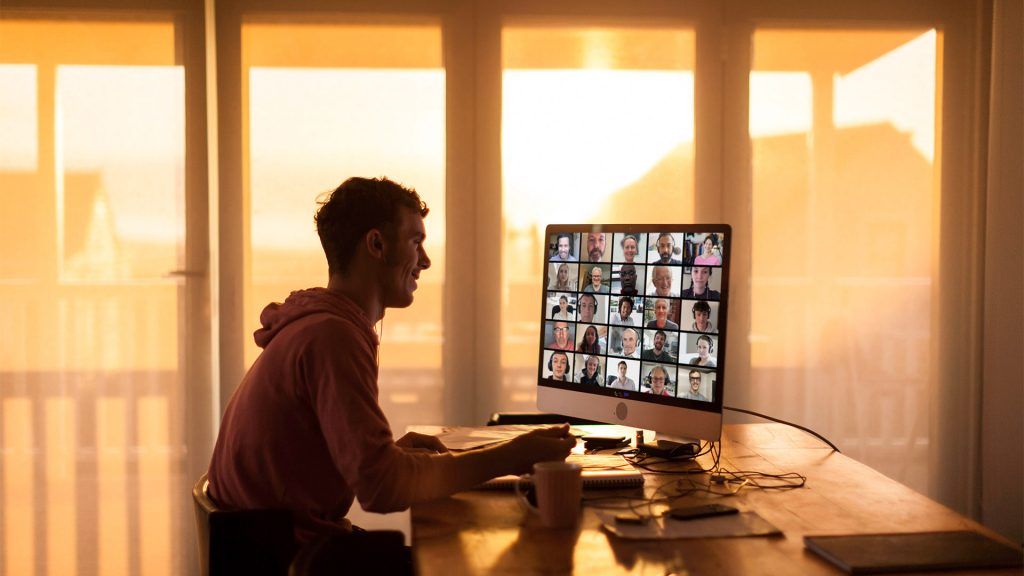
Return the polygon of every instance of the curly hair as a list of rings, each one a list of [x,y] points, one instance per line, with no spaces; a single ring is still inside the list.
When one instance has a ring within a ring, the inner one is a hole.
[[[318,235],[326,256],[330,274],[346,272],[352,260],[357,244],[370,230],[377,229],[389,237],[393,237],[395,224],[399,221],[399,208],[410,209],[423,218],[429,213],[429,209],[414,189],[407,188],[385,177],[371,179],[367,178],[353,177],[346,180],[328,195],[327,200],[319,201],[320,206],[314,217]]]

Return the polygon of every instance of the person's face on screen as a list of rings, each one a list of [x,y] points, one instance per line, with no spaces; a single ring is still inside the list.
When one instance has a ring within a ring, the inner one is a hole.
[[[568,324],[564,322],[556,322],[553,329],[556,345],[560,347],[565,347],[568,343]]]
[[[596,344],[598,336],[597,330],[594,326],[589,326],[586,330],[584,337],[585,343],[592,346],[592,345]]]
[[[696,266],[691,269],[691,274],[692,286],[695,293],[703,294],[706,290],[708,281],[710,276],[710,269],[707,267],[702,267]]]
[[[695,313],[695,321],[696,325],[699,330],[703,331],[707,330],[708,326],[709,319],[710,313],[706,311],[701,310],[696,312]]]
[[[693,393],[698,393],[701,383],[701,378],[700,373],[695,371],[690,371],[689,376],[690,388]]]
[[[568,362],[566,354],[554,354],[552,357],[552,376],[557,379],[562,379],[566,372]]]
[[[656,333],[654,337],[654,342],[653,344],[654,350],[660,353],[665,345],[666,339],[665,335],[662,333]]]
[[[595,356],[589,356],[586,362],[586,375],[592,379],[596,374],[598,366],[598,361]]]
[[[603,273],[601,268],[595,267],[591,271],[591,283],[594,289],[600,289]]]
[[[698,341],[697,347],[698,355],[702,360],[707,359],[709,352],[710,347],[709,343],[706,339],[702,339]]]
[[[659,327],[664,326],[667,319],[667,315],[669,310],[669,304],[667,300],[660,299],[655,302],[655,318],[659,326]]]
[[[628,237],[624,239],[622,244],[624,260],[630,263],[634,262],[635,257],[638,252],[638,248],[636,239],[632,237]]]
[[[559,286],[563,286],[567,285],[568,273],[568,267],[565,263],[559,266],[557,274],[557,283]]]
[[[567,260],[569,256],[570,244],[569,238],[564,236],[558,238],[557,243],[557,250],[559,258],[563,260]]]
[[[619,304],[619,309],[620,319],[624,320],[629,317],[632,313],[632,303],[628,300],[622,300]]]
[[[634,292],[635,290],[637,275],[635,267],[632,265],[626,264],[621,267],[619,274],[622,292]]]
[[[656,368],[651,371],[650,375],[652,392],[660,394],[665,390],[666,380],[665,372],[661,369]]]
[[[560,297],[559,304],[560,312],[564,312],[566,311],[568,302],[566,297],[562,296],[564,297]]]
[[[662,266],[658,266],[654,268],[652,284],[655,285],[656,295],[667,296],[670,294],[672,282],[671,272],[669,268]]]
[[[704,240],[703,245],[703,249],[702,254],[705,256],[709,256],[712,254],[713,240],[709,237]]]
[[[624,380],[626,375],[627,366],[624,362],[620,362],[618,365],[618,372],[619,378]]]
[[[605,249],[605,235],[602,233],[588,233],[587,245],[588,253],[590,261],[600,261],[603,256]]]
[[[634,353],[637,345],[637,337],[636,332],[630,329],[626,329],[622,335],[622,346],[624,355],[630,355]]]
[[[580,320],[584,322],[589,322],[593,321],[596,311],[596,299],[589,295],[585,295],[579,299]]]
[[[422,216],[412,210],[402,209],[399,213],[399,220],[392,232],[384,234],[385,242],[384,252],[386,256],[385,262],[383,288],[383,301],[385,306],[400,308],[409,306],[413,300],[413,293],[417,289],[420,272],[430,267],[431,262],[424,249],[425,229]]]
[[[661,235],[657,241],[657,249],[662,262],[668,263],[671,259],[674,248],[674,239],[669,235]]]

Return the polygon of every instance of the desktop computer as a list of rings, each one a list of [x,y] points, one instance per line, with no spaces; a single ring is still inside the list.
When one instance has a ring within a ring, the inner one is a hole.
[[[686,442],[720,440],[722,420],[731,229],[728,225],[551,225],[546,229],[547,251],[545,255],[536,403],[541,411],[657,431],[659,438]]]

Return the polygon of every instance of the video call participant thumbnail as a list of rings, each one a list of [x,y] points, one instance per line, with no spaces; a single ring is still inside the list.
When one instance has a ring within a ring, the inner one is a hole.
[[[575,319],[575,309],[572,304],[571,299],[575,300],[575,294],[571,293],[562,293],[550,292],[548,296],[548,302],[552,305],[549,316],[550,319],[571,321]]]
[[[679,330],[679,325],[670,316],[671,308],[672,304],[668,298],[655,298],[653,307],[649,307],[645,313],[647,321],[645,327],[649,328],[671,330]],[[648,299],[649,304],[652,299]]]
[[[712,395],[711,391],[713,384],[713,377],[714,373],[705,372],[695,369],[691,369],[687,371],[688,377],[688,384],[684,393],[678,397],[690,400],[696,400],[706,402],[712,401]],[[685,369],[680,370],[682,373]]]
[[[558,381],[569,381],[569,374],[571,374],[571,369],[569,355],[562,351],[552,351],[549,356],[546,364],[548,369],[547,378]]]
[[[718,291],[711,289],[710,284],[713,269],[705,266],[693,266],[689,270],[691,280],[690,287],[682,292],[681,297],[690,299],[720,300],[720,294]]]
[[[613,271],[613,279],[612,292],[629,296],[635,296],[639,294],[637,287],[638,281],[638,268],[632,264],[623,264]],[[639,272],[644,271],[641,265]],[[642,277],[639,282],[643,282]]]
[[[597,386],[602,385],[603,379],[603,371],[602,366],[604,359],[602,356],[596,355],[576,354],[577,376],[576,380],[578,383]]]
[[[641,247],[646,245],[646,234],[621,233],[615,235],[616,239],[616,247],[613,256],[613,261],[617,262],[633,264],[642,264],[645,260],[645,254],[641,251]]]
[[[710,318],[712,313],[711,305],[706,300],[699,300],[692,303],[691,309],[693,320],[691,327],[692,331],[707,333],[715,332],[715,328]]]
[[[698,244],[699,252],[693,261],[693,265],[706,265],[718,266],[722,265],[722,260],[718,243],[718,238],[716,234],[709,234]]]
[[[577,306],[578,310],[578,321],[582,323],[605,323],[605,317],[608,305],[608,296],[585,293],[579,295]]]
[[[677,246],[676,235],[668,232],[664,232],[657,235],[656,241],[654,247],[657,253],[657,259],[649,261],[653,263],[668,265],[681,265],[682,261],[674,256],[677,251],[676,246]]]
[[[662,265],[648,266],[648,272],[650,276],[650,281],[647,288],[647,295],[651,296],[670,297],[677,297],[678,294],[674,287],[679,285],[681,276],[681,268]]]
[[[607,237],[611,235],[599,232],[586,233],[586,261],[591,262],[608,262],[610,254],[606,254],[607,242]]]
[[[717,360],[713,355],[715,352],[715,338],[706,334],[700,334],[694,338],[692,335],[688,337],[688,343],[687,348],[688,352],[696,351],[696,353],[689,356],[686,362],[688,364],[702,367],[713,368],[717,366]]]
[[[594,265],[584,264],[581,268],[581,291],[588,293],[610,293],[610,267],[607,265]]]
[[[568,233],[560,233],[555,236],[555,247],[549,260],[552,262],[577,262],[579,259],[572,253],[573,249],[573,235]]]
[[[647,373],[644,379],[644,384],[641,388],[641,392],[644,392],[659,396],[671,397],[675,395],[675,375],[676,371],[674,367],[658,364],[652,365],[644,364],[643,369]]]
[[[578,341],[576,347],[577,352],[589,354],[605,354],[607,345],[605,335],[607,328],[606,326],[587,325],[581,332],[578,332]]]
[[[674,348],[673,341],[677,342],[678,333],[671,333],[671,342],[669,333],[663,330],[647,330],[645,333],[645,338],[648,342],[641,355],[641,360],[671,363],[676,363],[676,356],[672,350]]]
[[[627,327],[612,327],[612,339],[618,346],[609,352],[615,355],[638,359],[640,358],[639,340],[640,336],[640,332],[633,328]]]
[[[613,325],[628,326],[635,326],[641,324],[642,320],[642,316],[643,298],[626,296],[621,296],[616,299],[612,298],[612,311],[609,323]]]
[[[551,322],[546,322],[546,331],[545,348],[554,350],[571,351],[574,349],[575,325],[571,323],[559,321]]]
[[[548,289],[552,290],[567,291],[576,291],[578,284],[578,264],[556,263],[550,265]]]
[[[608,388],[632,391],[638,391],[638,386],[636,380],[639,369],[639,362],[633,361],[618,360],[610,359],[609,364],[614,362],[616,367],[616,372],[608,377]]]

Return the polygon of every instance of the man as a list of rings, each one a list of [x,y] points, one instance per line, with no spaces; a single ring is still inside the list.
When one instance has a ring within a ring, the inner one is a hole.
[[[670,363],[674,363],[676,359],[671,353],[666,346],[667,338],[667,334],[660,329],[655,332],[653,343],[651,348],[645,349],[641,355],[641,359],[646,360]]]
[[[634,305],[633,300],[627,296],[621,296],[618,302],[618,313],[612,315],[611,324],[614,325],[631,326],[635,324],[631,317]]]
[[[674,251],[675,250],[674,239],[670,233],[661,233],[658,238],[656,244],[660,259],[659,259],[658,263],[663,264],[672,264],[677,265],[682,264],[682,261],[673,257]]]
[[[637,273],[634,265],[630,264],[624,264],[619,268],[620,293],[627,296],[635,296],[639,293],[636,287]]]
[[[683,298],[695,299],[714,300],[716,301],[720,299],[720,293],[710,288],[709,283],[711,275],[711,268],[702,266],[693,266],[691,269],[691,286],[682,293]]]
[[[566,353],[561,351],[557,351],[551,354],[549,365],[551,372],[549,376],[550,379],[560,381],[567,381],[568,361],[568,357]]]
[[[550,261],[555,262],[577,262],[578,258],[570,254],[571,234],[562,233],[557,235],[556,242],[556,252],[551,256]]]
[[[654,318],[645,327],[650,328],[674,330],[679,330],[678,324],[673,321],[668,319],[668,315],[670,308],[670,304],[668,300],[659,298],[655,301],[654,308]]]
[[[654,295],[664,297],[673,297],[678,296],[672,290],[672,276],[671,269],[666,266],[656,266],[653,268],[652,281],[654,288]]]
[[[609,293],[609,286],[602,284],[603,272],[601,268],[595,265],[589,272],[590,281],[583,289],[584,292],[591,293]]]
[[[694,321],[692,324],[692,330],[699,332],[711,332],[714,330],[713,325],[710,321],[711,309],[707,301],[699,300],[692,305],[692,310]]]
[[[632,328],[625,328],[622,332],[622,346],[621,355],[630,358],[640,358],[639,350],[637,349],[638,339],[638,333]]]
[[[605,233],[588,233],[587,244],[588,258],[590,262],[601,262],[604,255],[606,244]]]
[[[592,294],[587,293],[580,295],[578,302],[579,314],[579,321],[581,322],[590,323],[595,321],[595,317],[598,306],[597,297]]]
[[[707,402],[709,401],[706,397],[699,392],[701,384],[701,372],[697,370],[691,370],[689,373],[689,388],[682,396],[683,399],[696,400]]]
[[[650,393],[655,395],[664,396],[671,396],[671,395],[666,387],[668,376],[666,369],[662,366],[655,366],[649,371],[650,387]]]
[[[406,509],[413,503],[439,498],[471,487],[498,475],[527,473],[535,461],[562,460],[575,443],[566,426],[535,431],[489,449],[453,454],[435,437],[409,433],[396,442],[378,402],[377,337],[372,326],[383,318],[386,309],[410,306],[422,272],[431,265],[424,248],[426,206],[415,192],[386,179],[350,178],[335,190],[315,215],[317,230],[329,264],[328,287],[294,291],[283,304],[269,304],[261,315],[262,328],[255,332],[256,343],[264,349],[234,393],[226,409],[208,473],[212,499],[229,509],[290,509],[300,544],[321,533],[352,530],[345,516],[356,496],[367,511],[384,512]]]
[[[570,351],[574,349],[573,342],[573,338],[570,332],[570,328],[568,323],[559,321],[554,323],[553,328],[553,339],[544,347],[556,350]]]
[[[627,370],[627,363],[624,361],[620,361],[617,366],[618,375],[610,380],[608,387],[610,388],[624,390],[637,391],[637,386],[635,381],[626,376]]]

